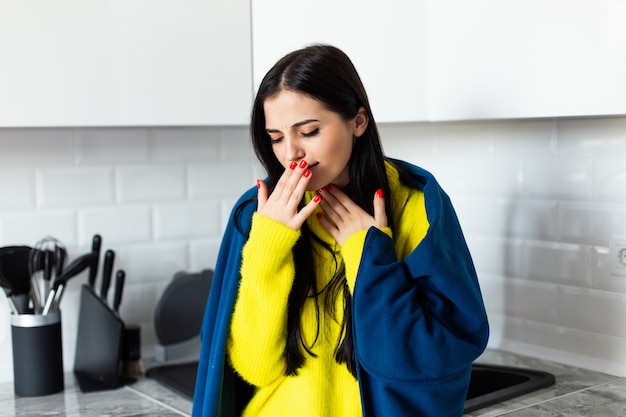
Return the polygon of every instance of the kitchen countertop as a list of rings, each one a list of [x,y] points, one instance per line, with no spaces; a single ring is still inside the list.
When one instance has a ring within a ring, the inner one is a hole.
[[[488,350],[479,358],[478,363],[501,365],[542,370],[553,374],[556,379],[556,385],[518,397],[466,415],[468,417],[487,417],[505,415],[512,417],[559,416],[591,416],[616,417],[626,415],[626,379],[610,375],[532,358],[500,351]],[[115,417],[130,416],[190,416],[192,403],[154,380],[147,378],[141,378],[133,384],[114,390],[85,393],[80,391],[72,374],[68,373],[65,379],[65,390],[60,393],[42,397],[24,398],[14,396],[12,383],[0,383],[0,417],[67,416],[82,416],[86,417],[105,416]]]

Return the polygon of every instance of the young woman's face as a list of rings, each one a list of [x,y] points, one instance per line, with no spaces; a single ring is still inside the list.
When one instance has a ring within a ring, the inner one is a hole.
[[[330,184],[342,187],[350,183],[348,164],[352,151],[354,141],[363,134],[367,125],[367,115],[362,107],[353,120],[345,121],[339,114],[326,109],[322,103],[302,93],[282,89],[278,94],[266,99],[264,103],[266,130],[272,141],[273,152],[283,167],[287,168],[294,161],[298,162],[305,160],[312,173],[307,190],[316,190]]]

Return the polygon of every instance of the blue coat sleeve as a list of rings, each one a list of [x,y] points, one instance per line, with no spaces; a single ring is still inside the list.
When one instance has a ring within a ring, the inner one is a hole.
[[[488,323],[473,263],[457,218],[448,197],[431,177],[424,189],[427,214],[430,226],[426,236],[414,251],[403,261],[397,260],[392,239],[377,229],[370,229],[366,238],[353,297],[353,329],[358,376],[361,386],[364,416],[392,415],[397,416],[461,416],[468,386],[472,363],[485,349],[488,337]]]
[[[241,250],[247,239],[246,233],[249,229],[252,214],[256,208],[256,204],[246,203],[252,196],[256,195],[256,186],[241,197],[230,216],[229,222],[223,236],[214,273],[211,289],[207,303],[200,335],[201,339],[201,349],[194,394],[192,416],[199,417],[236,416],[237,401],[245,402],[249,399],[237,399],[237,386],[241,381],[226,363],[226,340],[230,324],[230,320],[236,299],[240,278]],[[239,212],[240,228],[236,226],[235,213],[239,208],[243,210]]]

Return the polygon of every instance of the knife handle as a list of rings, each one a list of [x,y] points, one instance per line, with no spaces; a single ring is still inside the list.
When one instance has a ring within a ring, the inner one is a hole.
[[[103,268],[101,288],[100,295],[101,299],[106,302],[112,274],[114,261],[115,257],[115,252],[109,249],[105,252]]]
[[[117,313],[122,299],[122,294],[124,289],[125,279],[125,270],[118,270],[116,274],[115,290],[113,302],[113,311]]]
[[[92,252],[96,252],[97,256],[89,270],[88,283],[91,288],[94,288],[95,283],[99,264],[99,260],[102,240],[100,235],[97,234],[93,236],[92,243]]]

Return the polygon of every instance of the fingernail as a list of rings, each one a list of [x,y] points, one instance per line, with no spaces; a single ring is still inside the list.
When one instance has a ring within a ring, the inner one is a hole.
[[[384,198],[384,194],[382,190],[383,189],[378,189],[376,192],[376,197],[381,198],[381,199]]]
[[[298,162],[294,161],[290,164],[289,168],[293,170],[294,169],[296,168],[297,164],[297,163]]]
[[[326,185],[324,188],[323,186],[324,190],[325,190],[327,191],[331,189],[331,184]]]
[[[257,188],[260,188],[261,184],[261,180],[257,180],[256,182],[257,184]]]
[[[302,168],[305,168],[307,166],[307,162],[304,160],[302,160],[299,165],[301,169]]]
[[[323,218],[322,217],[322,214],[320,213],[316,213],[316,217],[319,219]]]
[[[318,194],[317,193],[313,199],[313,201],[317,203],[318,202],[321,200],[322,200],[322,196]]]
[[[311,171],[308,169],[306,169],[303,174],[305,178],[307,178],[311,175]]]

